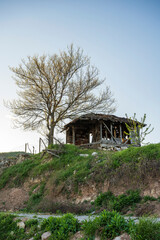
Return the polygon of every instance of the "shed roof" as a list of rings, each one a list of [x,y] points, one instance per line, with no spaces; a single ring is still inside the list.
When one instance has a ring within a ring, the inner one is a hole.
[[[130,119],[122,117],[118,117],[114,115],[99,114],[93,113],[88,113],[90,114],[85,114],[77,118],[65,125],[63,130],[66,130],[69,126],[74,124],[75,123],[79,120],[101,120],[114,122],[121,123],[130,123]],[[137,124],[141,124],[141,123],[137,121]],[[143,124],[143,127],[147,125]]]

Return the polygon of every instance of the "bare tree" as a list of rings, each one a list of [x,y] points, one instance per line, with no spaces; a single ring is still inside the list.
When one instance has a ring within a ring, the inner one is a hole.
[[[76,49],[72,45],[66,49],[68,50],[59,53],[59,55],[47,56],[48,55],[28,57],[26,62],[24,59],[21,64],[16,68],[10,68],[14,75],[15,81],[19,89],[18,94],[19,98],[16,100],[6,102],[5,104],[12,112],[16,118],[15,122],[17,127],[22,127],[25,129],[31,129],[33,130],[41,128],[44,124],[48,130],[46,136],[48,139],[48,144],[53,144],[54,128],[67,119],[71,119],[83,113],[94,111],[99,112],[112,113],[116,110],[114,105],[115,101],[108,86],[97,95],[94,90],[105,81],[99,79],[99,72],[97,68],[90,65],[90,59],[86,56],[80,48]]]

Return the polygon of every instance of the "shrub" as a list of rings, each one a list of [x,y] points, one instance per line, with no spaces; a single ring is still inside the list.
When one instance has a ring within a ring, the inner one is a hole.
[[[44,231],[51,231],[53,239],[58,240],[68,240],[70,235],[75,233],[79,230],[80,226],[77,219],[71,214],[65,214],[64,216],[59,218],[57,217],[50,217],[47,219],[43,220],[43,221],[41,224],[41,229]]]
[[[132,206],[135,204],[140,202],[142,198],[141,198],[139,190],[130,190],[125,193],[127,194],[122,194],[118,196],[117,197],[113,195],[114,194],[109,191],[104,193],[102,193],[98,196],[94,202],[94,205],[100,207],[105,207],[109,210],[115,210],[120,212],[126,207]]]
[[[20,229],[17,225],[17,221],[14,221],[15,216],[14,215],[4,214],[0,214],[0,239],[3,240],[17,240],[17,239],[21,240],[26,239],[26,235],[25,234],[24,229]]]
[[[30,227],[34,226],[38,224],[38,220],[36,219],[29,219],[29,220],[25,222],[26,227]]]
[[[132,240],[159,240],[160,238],[160,222],[157,222],[156,219],[150,218],[141,218],[139,221],[139,223],[135,224],[132,230],[131,237],[132,235]]]
[[[144,196],[143,199],[144,202],[151,201],[157,201],[157,198],[156,198],[152,196]]]
[[[134,206],[133,205],[140,202],[141,200],[140,192],[138,190],[132,191],[134,190],[131,190],[126,192],[128,194],[125,194],[119,195],[113,203],[113,209],[117,211],[120,211],[126,207],[130,206]]]
[[[115,197],[112,192],[108,191],[109,192],[102,193],[98,196],[94,202],[94,205],[97,206],[107,206],[109,201],[114,200],[115,200]]]
[[[86,236],[87,237],[92,238],[96,234],[100,236],[102,240],[103,239],[112,239],[119,235],[123,232],[127,232],[129,233],[131,228],[134,224],[132,220],[127,221],[118,213],[116,211],[108,212],[104,210],[104,211],[100,213],[100,215],[93,220],[90,219],[89,221],[84,221],[82,228]]]

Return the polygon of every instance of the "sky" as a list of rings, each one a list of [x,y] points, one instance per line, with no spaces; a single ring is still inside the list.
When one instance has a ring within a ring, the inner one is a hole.
[[[17,151],[24,150],[25,143],[29,143],[30,148],[35,147],[38,153],[38,141],[41,136],[38,132],[25,131],[13,128],[12,116],[9,110],[4,106],[3,101],[9,100],[17,98],[17,89],[10,70],[8,66],[15,67],[24,59],[28,56],[59,53],[60,50],[66,50],[67,46],[73,43],[75,47],[81,47],[84,51],[91,59],[91,63],[99,69],[101,78],[105,78],[105,84],[109,86],[117,102],[117,109],[115,115],[124,117],[127,112],[128,116],[133,116],[135,112],[139,121],[145,112],[147,116],[146,123],[154,126],[154,131],[146,137],[146,142],[155,143],[160,142],[160,111],[159,107],[160,103],[160,1],[154,0],[44,0],[34,0],[22,1],[0,0],[0,152]]]

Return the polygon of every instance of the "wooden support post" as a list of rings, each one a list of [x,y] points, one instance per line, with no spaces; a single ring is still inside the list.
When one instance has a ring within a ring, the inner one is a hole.
[[[100,122],[100,139],[101,141],[103,136],[102,133],[102,122]]]
[[[110,130],[106,124],[103,122],[104,126],[105,126],[105,128],[109,131],[110,134],[111,134],[111,139],[114,140],[116,144],[117,142],[112,133],[113,132],[113,129]],[[112,130],[112,132],[111,131]],[[112,125],[111,125],[112,126]],[[111,128],[112,128],[112,127]]]
[[[27,153],[27,145],[29,144],[25,143],[25,153]]]
[[[137,127],[137,133],[138,141],[138,145],[141,146],[140,139],[140,129],[137,125],[136,129]]]
[[[108,133],[106,128],[105,130],[105,136],[107,140],[108,138]]]
[[[39,154],[41,151],[41,138],[39,138]]]
[[[33,156],[35,152],[35,147],[33,145]]]
[[[72,142],[75,146],[75,129],[76,128],[72,127]]]
[[[120,123],[120,130],[119,128],[120,134],[121,144],[122,142],[122,125]]]
[[[111,139],[113,142],[113,128],[112,123],[110,123],[110,127],[111,135]]]
[[[66,131],[66,145],[68,143],[67,138],[68,140],[68,128]]]

